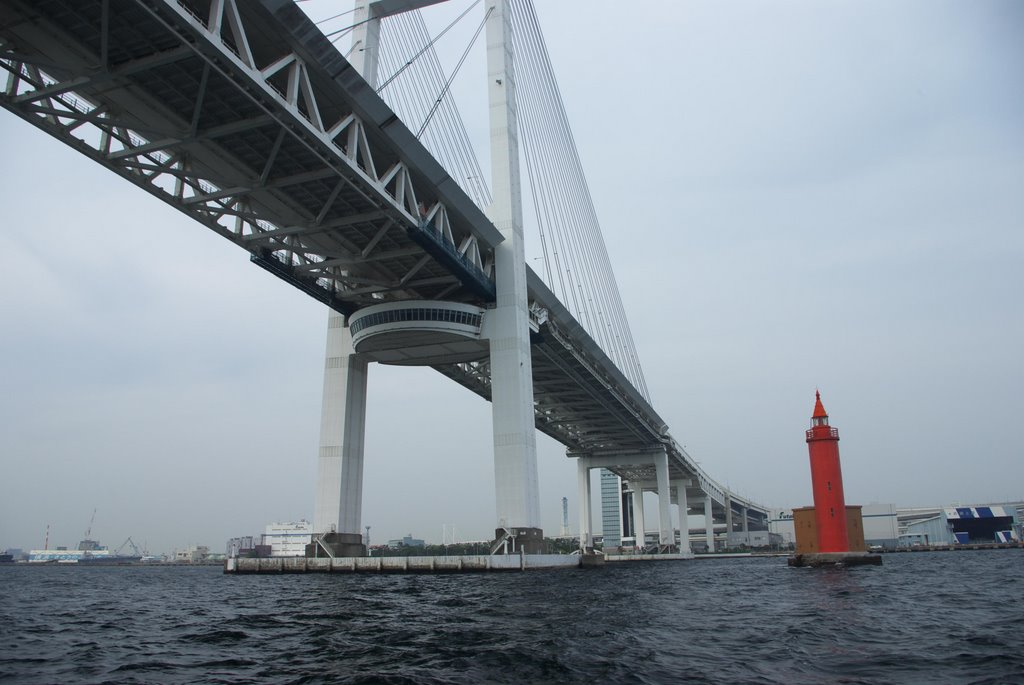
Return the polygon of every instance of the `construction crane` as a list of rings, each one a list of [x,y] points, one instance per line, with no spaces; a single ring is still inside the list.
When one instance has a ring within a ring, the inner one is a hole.
[[[84,536],[86,540],[90,539],[91,531],[94,521],[97,510],[98,509],[94,508],[90,521]]]
[[[78,545],[78,549],[88,551],[100,549],[99,543],[91,539],[91,531],[95,518],[96,512],[96,508],[94,508],[89,524],[83,539]]]
[[[114,556],[121,556],[121,553],[125,546],[129,546],[132,550],[134,556],[141,557],[145,556],[143,553],[132,540],[130,535],[115,551]]]

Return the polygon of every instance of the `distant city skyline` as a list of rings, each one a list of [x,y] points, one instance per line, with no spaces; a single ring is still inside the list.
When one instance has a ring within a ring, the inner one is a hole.
[[[716,480],[751,499],[780,510],[811,503],[804,437],[817,387],[840,437],[847,502],[934,506],[1024,499],[1018,472],[1021,448],[1006,436],[1023,410],[1024,249],[1024,40],[1024,4],[984,0],[976,3],[870,1],[848,5],[675,2],[650,4],[641,17],[613,2],[538,3],[538,11],[655,407],[675,436]],[[114,548],[129,536],[159,553],[198,544],[219,550],[230,537],[256,534],[273,521],[312,520],[326,317],[325,307],[250,264],[246,253],[4,110],[0,115],[3,234],[8,251],[0,277],[0,435],[0,547],[40,548],[49,523],[51,545],[77,546],[96,507],[93,537]],[[370,366],[363,520],[378,541],[412,535],[431,541],[452,524],[468,539],[488,539],[495,528],[490,405],[430,369]],[[569,498],[570,528],[578,531],[575,464],[558,444],[538,433],[543,529],[551,537],[561,530],[561,498]],[[487,131],[482,54],[473,54],[453,86],[485,170]],[[450,69],[481,17],[472,14],[438,46]],[[447,3],[423,13],[435,34],[467,5]],[[337,3],[315,0],[300,6],[319,17],[337,13]]]

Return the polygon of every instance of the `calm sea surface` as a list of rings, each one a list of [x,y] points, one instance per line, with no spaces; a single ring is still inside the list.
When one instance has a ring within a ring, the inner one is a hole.
[[[498,574],[423,576],[367,575],[226,576],[216,567],[29,568],[23,565],[0,566],[0,681],[16,683],[567,683],[1024,683],[1024,550],[886,554],[883,566],[846,569],[789,569],[783,557],[615,565],[602,569]]]

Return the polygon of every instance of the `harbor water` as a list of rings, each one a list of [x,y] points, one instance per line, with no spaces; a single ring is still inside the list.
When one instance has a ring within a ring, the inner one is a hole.
[[[782,557],[680,561],[650,564],[614,564],[602,568],[461,575],[224,575],[218,567],[146,567],[0,566],[0,682],[27,683],[929,683],[1024,683],[1024,600],[1021,589],[1024,549],[886,555],[882,567],[792,569]]]

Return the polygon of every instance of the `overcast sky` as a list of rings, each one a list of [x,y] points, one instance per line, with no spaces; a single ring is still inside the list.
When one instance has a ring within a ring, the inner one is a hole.
[[[771,507],[811,504],[805,436],[816,387],[839,430],[847,502],[936,505],[1024,499],[1021,442],[1014,428],[1024,412],[1024,307],[1024,4],[1017,2],[539,2],[538,10],[655,406],[681,444],[721,483]],[[158,553],[201,543],[219,551],[229,536],[259,533],[267,522],[312,517],[326,320],[324,307],[248,262],[248,254],[5,111],[0,112],[0,229],[6,248],[0,288],[0,547],[40,548],[49,523],[51,545],[77,545],[97,508],[93,536],[114,548],[129,536]],[[440,542],[442,525],[454,525],[459,540],[490,537],[495,519],[489,404],[431,370],[371,366],[363,517],[374,543],[408,534]],[[543,527],[557,534],[564,495],[576,530],[575,467],[558,444],[538,435]],[[486,137],[483,55],[480,50],[455,84],[473,136]],[[426,15],[436,31],[468,1]],[[312,0],[308,10],[321,16],[348,8],[331,0]],[[455,31],[442,52],[457,58],[465,44]]]

